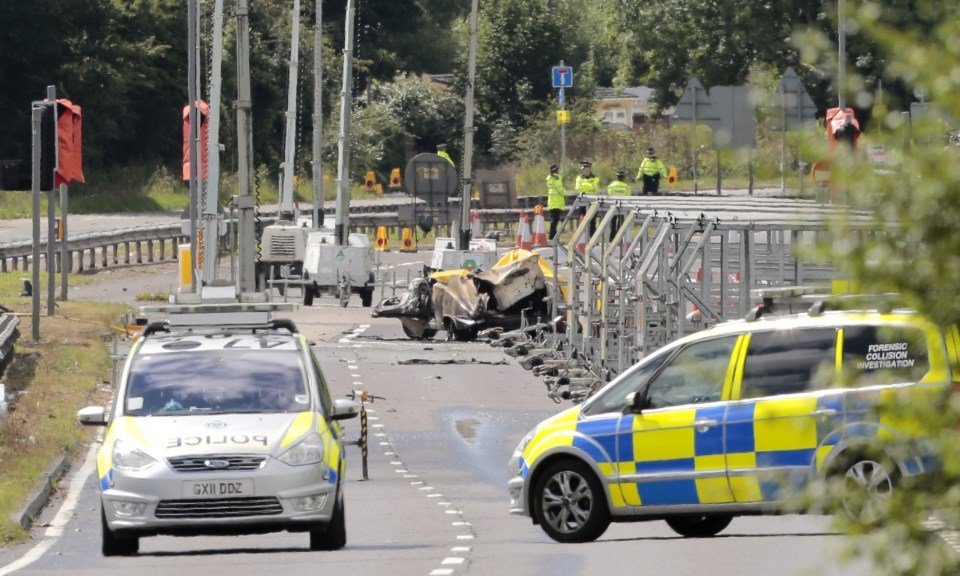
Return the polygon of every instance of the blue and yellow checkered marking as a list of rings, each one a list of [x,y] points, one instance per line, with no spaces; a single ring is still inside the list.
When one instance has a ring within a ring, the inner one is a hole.
[[[617,452],[617,418],[603,418],[602,419],[584,420],[577,423],[576,429],[579,434],[573,438],[573,446],[584,451],[597,463],[606,463],[615,461]]]

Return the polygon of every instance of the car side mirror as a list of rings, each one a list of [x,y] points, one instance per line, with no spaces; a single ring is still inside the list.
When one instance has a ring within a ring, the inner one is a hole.
[[[359,414],[360,408],[360,404],[352,400],[346,399],[335,399],[331,416],[331,420],[343,420],[353,418]]]
[[[101,426],[107,424],[106,415],[106,409],[102,406],[89,406],[78,410],[77,416],[80,423],[84,425]]]
[[[627,407],[630,413],[641,413],[643,408],[642,404],[644,400],[644,395],[640,392],[630,392],[625,398]]]

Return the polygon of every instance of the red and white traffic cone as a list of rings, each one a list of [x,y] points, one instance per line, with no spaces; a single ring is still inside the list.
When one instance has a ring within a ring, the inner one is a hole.
[[[529,217],[525,211],[521,210],[518,224],[518,228],[515,247],[520,249],[529,250],[532,248],[532,242]]]
[[[534,218],[532,228],[532,247],[542,247],[548,245],[547,231],[542,206],[538,204],[534,209]]]

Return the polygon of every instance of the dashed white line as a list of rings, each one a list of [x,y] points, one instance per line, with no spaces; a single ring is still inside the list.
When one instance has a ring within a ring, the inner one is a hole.
[[[427,498],[443,498],[443,494],[434,491],[434,487],[427,485],[421,480],[410,480],[411,486],[417,487],[418,491],[424,492]],[[451,556],[441,559],[441,566],[462,566],[466,561],[465,556]],[[438,506],[445,508],[445,514],[456,515],[463,514],[459,509],[449,508],[453,504],[443,500],[437,501]],[[438,568],[429,572],[429,576],[446,576],[454,574],[454,570],[450,568]],[[383,455],[395,458],[388,463],[393,466],[403,466],[403,462],[397,458],[397,452],[390,450],[385,450]],[[394,468],[395,473],[399,474],[406,479],[418,479],[418,474],[412,474],[405,468]],[[465,555],[471,553],[471,548],[466,546],[456,546],[451,549],[452,553]],[[457,541],[474,541],[474,534],[456,534]],[[470,528],[470,522],[461,521],[453,521],[451,525],[456,528]],[[391,442],[388,440],[379,442],[380,446],[393,448]],[[340,342],[350,342],[349,338],[364,331],[357,330]],[[374,437],[388,437],[385,432],[376,432]],[[384,424],[375,424],[371,426],[378,429],[384,429]],[[362,387],[363,383],[355,380],[354,385]],[[353,378],[361,378],[360,374],[352,374]],[[350,366],[350,370],[359,370],[354,366]],[[370,325],[363,325],[363,330]]]

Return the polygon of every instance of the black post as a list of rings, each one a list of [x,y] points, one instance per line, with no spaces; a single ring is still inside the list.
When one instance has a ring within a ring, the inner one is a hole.
[[[367,415],[364,404],[361,403],[360,411],[361,433],[359,443],[361,448],[362,464],[362,476],[363,480],[368,480],[368,466],[367,462],[368,452],[368,434]]]

